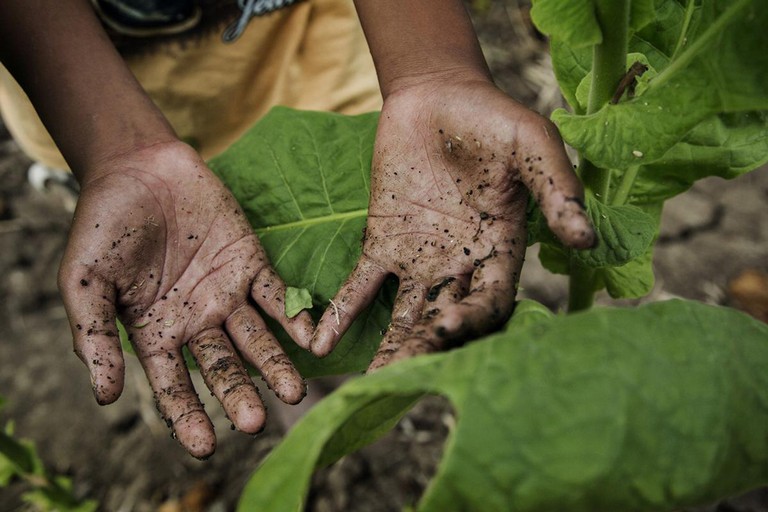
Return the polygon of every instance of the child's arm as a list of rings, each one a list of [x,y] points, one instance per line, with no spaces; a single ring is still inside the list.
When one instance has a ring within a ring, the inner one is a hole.
[[[99,162],[115,155],[161,142],[176,141],[173,130],[139,85],[104,32],[88,0],[63,0],[54,2],[38,0],[10,0],[0,5],[0,59],[26,92],[56,143],[81,184],[97,177],[93,174]]]
[[[123,389],[124,364],[114,319],[118,312],[154,390],[159,410],[186,449],[198,458],[210,455],[216,446],[213,428],[193,388],[181,351],[185,344],[196,358],[202,375],[238,429],[254,434],[264,426],[265,408],[233,345],[259,370],[280,398],[292,404],[302,399],[306,386],[250,301],[251,297],[263,310],[278,320],[301,346],[308,346],[313,327],[308,312],[289,320],[284,313],[284,284],[272,269],[255,235],[233,197],[192,149],[178,141],[172,129],[142,89],[111,44],[86,0],[10,0],[0,2],[0,58],[26,91],[80,183],[81,193],[58,278],[73,334],[76,353],[89,368],[95,397],[102,405],[116,400]]]

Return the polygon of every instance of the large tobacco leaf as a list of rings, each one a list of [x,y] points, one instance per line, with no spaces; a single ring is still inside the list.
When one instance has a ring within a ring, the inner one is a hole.
[[[274,109],[226,151],[208,163],[231,190],[242,206],[277,271],[290,287],[308,290],[314,304],[313,315],[317,318],[328,305],[359,257],[369,198],[369,172],[378,114],[349,117],[330,113],[300,111],[279,107]],[[382,331],[388,325],[394,287],[390,286],[384,289],[373,305],[355,322],[334,352],[322,360],[297,347],[274,321],[269,323],[291,358],[305,377],[355,372],[366,368],[380,341]],[[589,210],[602,242],[596,249],[584,252],[579,256],[586,265],[599,266],[622,265],[644,251],[655,233],[642,211],[632,207],[609,207],[589,200]],[[529,214],[530,244],[538,241],[557,242],[537,208],[532,205]]]
[[[391,425],[422,393],[445,395],[458,415],[438,471],[416,509],[423,511],[465,510],[516,511],[568,510],[574,512],[671,510],[728,495],[765,483],[768,473],[768,327],[736,311],[687,301],[668,301],[634,309],[599,309],[563,317],[537,313],[537,307],[525,307],[522,320],[509,323],[510,330],[446,353],[414,358],[349,382],[310,411],[268,457],[245,487],[238,510],[301,510],[314,468],[337,458],[384,432],[382,424]]]
[[[345,116],[329,113],[300,111],[279,107],[274,109],[226,151],[208,163],[234,193],[256,231],[277,272],[289,286],[308,290],[315,306],[312,314],[317,318],[327,306],[355,264],[361,252],[361,241],[366,220],[370,181],[369,175],[378,113],[372,113],[359,116]],[[270,324],[299,370],[306,377],[353,372],[366,368],[381,338],[380,331],[388,326],[391,301],[384,292],[353,325],[332,354],[322,360],[297,347],[275,323]]]

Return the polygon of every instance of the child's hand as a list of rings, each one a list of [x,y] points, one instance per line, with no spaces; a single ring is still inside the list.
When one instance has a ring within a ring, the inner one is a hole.
[[[236,201],[193,150],[180,143],[165,143],[113,158],[103,164],[92,181],[82,182],[82,192],[60,273],[60,285],[73,333],[76,352],[89,368],[96,400],[105,405],[117,399],[123,388],[124,363],[115,323],[116,311],[123,322],[152,387],[159,410],[184,447],[195,457],[208,457],[215,449],[215,432],[192,385],[181,351],[185,344],[196,359],[204,379],[238,429],[248,433],[260,432],[265,422],[265,408],[234,347],[258,369],[279,398],[288,403],[298,403],[306,392],[304,383],[254,307],[254,303],[282,324],[299,345],[308,347],[314,325],[306,311],[291,320],[284,315],[285,286],[273,269]]]
[[[319,323],[310,349],[321,357],[332,350],[347,327],[373,299],[388,273],[397,275],[400,281],[390,326],[369,369],[377,368],[393,360],[442,349],[447,345],[477,337],[500,327],[512,312],[526,245],[526,208],[529,190],[538,202],[553,232],[569,247],[584,248],[592,246],[596,237],[583,209],[583,192],[554,125],[507,97],[486,80],[453,83],[448,81],[426,83],[401,90],[387,97],[380,119],[372,168],[372,190],[363,254],[354,270]]]

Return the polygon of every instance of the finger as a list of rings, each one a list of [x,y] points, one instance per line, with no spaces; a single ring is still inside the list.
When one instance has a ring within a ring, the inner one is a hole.
[[[309,349],[311,339],[314,332],[314,327],[309,311],[303,311],[292,318],[287,317],[285,313],[285,301],[286,285],[270,265],[266,265],[257,275],[251,287],[251,295],[256,302],[269,316],[278,321],[295,342],[304,349]]]
[[[430,291],[427,287],[420,283],[410,280],[405,280],[400,283],[397,295],[394,302],[390,324],[383,338],[378,350],[369,366],[368,371],[371,371],[384,365],[388,362],[391,356],[400,346],[403,340],[410,336],[414,326],[422,317],[424,306]],[[454,278],[448,278],[445,282],[452,282]]]
[[[416,335],[404,341],[398,351],[391,357],[391,361],[401,360],[417,355],[442,350],[456,343],[481,336],[498,328],[506,321],[513,310],[517,283],[523,257],[512,251],[494,251],[473,273],[468,294],[458,302],[443,304],[438,313],[425,318],[416,331]]]
[[[549,229],[566,245],[578,249],[592,248],[596,241],[595,233],[585,211],[583,186],[574,172],[556,128],[550,123],[546,122],[542,127],[547,140],[539,140],[537,144],[529,147],[523,146],[522,150],[513,156],[513,165],[519,169],[523,182],[536,200],[548,222]]]
[[[468,294],[471,277],[470,273],[443,279],[433,285],[429,290],[426,300],[422,317],[422,321],[431,319],[438,315],[444,307],[458,302]]]
[[[228,417],[237,429],[243,432],[254,434],[262,430],[266,419],[265,409],[256,388],[225,333],[219,329],[211,329],[199,335],[188,343],[188,347],[195,359],[204,381],[222,405]]]
[[[124,384],[124,361],[115,319],[115,290],[112,284],[89,274],[73,272],[63,266],[59,275],[59,285],[73,336],[74,351],[85,364],[89,370],[92,388],[96,401],[102,405],[114,402],[122,392]]]
[[[379,354],[374,358],[367,371],[369,373],[391,362],[393,358],[402,359],[415,355],[435,351],[439,348],[436,343],[434,334],[430,328],[433,318],[440,314],[443,308],[460,300],[467,295],[470,276],[466,274],[442,279],[429,288],[420,321],[410,331],[396,346],[392,346],[392,351],[384,357],[379,357]],[[396,357],[403,349],[404,344],[407,351],[400,357]],[[414,340],[424,340],[416,347]],[[408,349],[409,344],[415,347],[412,349]]]
[[[264,321],[254,309],[246,304],[236,310],[227,318],[225,325],[228,332],[245,359],[259,370],[264,379],[279,399],[288,404],[295,404],[301,401],[306,393],[306,385],[275,337],[269,330]]]
[[[157,409],[179,442],[192,456],[201,459],[207,458],[215,452],[216,442],[213,425],[205,412],[192,383],[180,349],[151,351],[146,347],[151,347],[153,342],[140,339],[141,334],[138,329],[131,329],[135,349],[153,391]]]
[[[356,266],[323,314],[319,322],[311,343],[311,350],[317,357],[324,357],[330,353],[353,322],[362,311],[373,302],[387,275],[387,271],[364,255],[362,255]]]

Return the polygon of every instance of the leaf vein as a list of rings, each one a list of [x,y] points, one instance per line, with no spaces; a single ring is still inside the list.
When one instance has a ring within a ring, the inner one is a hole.
[[[269,226],[260,227],[255,229],[256,233],[260,236],[277,231],[281,231],[299,228],[311,227],[315,225],[340,221],[344,221],[367,216],[368,208],[364,208],[342,213],[337,213],[310,218],[302,218],[302,220]]]
[[[313,149],[314,149],[313,154],[315,157],[316,165],[321,177],[321,182],[326,202],[331,213],[334,214],[335,212],[329,193],[327,185],[326,177],[320,157],[320,151],[317,145],[317,141],[307,123],[305,118],[300,118],[301,122],[307,133],[308,138],[312,141]]]
[[[305,218],[300,206],[295,195],[290,186],[285,176],[285,174],[278,158],[270,142],[267,138],[262,138],[264,144],[269,150],[271,156],[279,175],[283,182],[301,219]]]
[[[317,267],[317,271],[315,274],[312,284],[308,289],[315,290],[320,273],[324,266],[325,261],[328,253],[335,240],[338,236],[346,222],[346,219],[343,219],[339,224],[334,234],[330,237],[323,253],[319,260]]]

